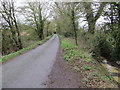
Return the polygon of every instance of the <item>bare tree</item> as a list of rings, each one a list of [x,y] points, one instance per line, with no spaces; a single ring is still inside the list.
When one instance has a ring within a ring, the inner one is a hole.
[[[46,21],[49,15],[48,11],[51,11],[49,10],[48,10],[47,6],[48,4],[47,3],[35,2],[28,2],[28,5],[27,6],[22,8],[21,10],[25,11],[22,13],[26,15],[27,22],[28,20],[30,24],[31,22],[32,24],[35,28],[35,30],[38,36],[41,40],[44,39],[44,33],[43,35],[45,21]]]
[[[11,38],[15,45],[16,45],[17,49],[17,50],[22,49],[22,41],[21,41],[19,29],[16,17],[15,13],[15,9],[14,2],[9,2],[11,1],[7,2],[1,2],[2,8],[1,6],[1,11],[0,12],[2,16],[2,18],[4,21],[2,22],[5,22],[9,28],[11,33]]]

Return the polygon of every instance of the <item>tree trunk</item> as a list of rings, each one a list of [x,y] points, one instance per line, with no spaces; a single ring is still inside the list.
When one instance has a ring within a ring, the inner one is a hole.
[[[120,1],[118,4],[118,12],[119,22],[118,27],[120,30]]]
[[[39,3],[39,35],[41,36],[39,36],[42,41],[44,38],[43,32],[44,26],[44,20],[43,20],[41,11],[42,11],[41,5]]]
[[[92,34],[94,34],[95,26],[96,22],[102,13],[104,8],[106,4],[106,2],[103,2],[101,3],[99,8],[98,11],[97,11],[95,16],[94,17],[94,12],[92,8],[91,9],[92,5],[91,7],[92,3],[90,2],[83,2],[84,10],[85,8],[86,17],[88,24],[88,32]]]
[[[19,49],[22,49],[23,48],[22,43],[20,36],[19,28],[18,27],[15,16],[14,15],[13,13],[14,21],[16,29],[17,35],[19,46],[18,45]]]
[[[88,25],[89,23],[88,28],[88,32],[92,34],[94,34],[95,26],[95,22],[88,21]]]
[[[71,18],[73,26],[74,36],[75,40],[75,44],[78,45],[77,38],[77,32],[75,23],[75,19],[74,15],[75,17],[74,8],[72,11],[72,18]]]

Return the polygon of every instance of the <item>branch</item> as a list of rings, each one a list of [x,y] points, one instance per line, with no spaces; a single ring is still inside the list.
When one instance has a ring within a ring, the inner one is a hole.
[[[64,14],[70,17],[70,15],[64,11],[66,9],[62,10],[64,9],[61,10],[61,7],[59,7],[57,2],[55,2],[55,4],[61,14]]]
[[[101,15],[105,6],[107,3],[105,2],[103,2],[100,6],[98,11],[95,17],[95,20],[97,20]]]

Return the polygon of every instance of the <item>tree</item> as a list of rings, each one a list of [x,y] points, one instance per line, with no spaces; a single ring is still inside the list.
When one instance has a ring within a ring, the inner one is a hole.
[[[10,34],[9,38],[14,42],[11,44],[15,45],[14,49],[16,46],[16,50],[22,49],[23,45],[22,47],[22,42],[20,37],[20,33],[17,21],[16,17],[16,13],[15,9],[14,2],[9,2],[11,1],[7,2],[1,2],[1,9],[0,13],[2,17],[3,22],[2,23],[2,29],[3,31],[5,27],[8,27],[7,31],[8,30],[10,30]]]
[[[80,3],[76,2],[71,2],[73,3],[61,3],[61,5],[58,4],[60,3],[55,3],[57,8],[58,8],[60,14],[66,16],[70,19],[69,25],[71,25],[71,28],[74,34],[74,37],[76,45],[78,45],[77,38],[78,22],[79,21],[77,21],[79,17],[78,13],[79,15],[79,8],[78,8]]]
[[[49,21],[47,22],[46,23],[46,30],[47,36],[49,36],[49,32],[48,29],[50,25],[50,21]]]
[[[105,14],[110,21],[110,23],[106,23],[105,25],[108,25],[109,29],[110,29],[108,33],[109,33],[114,40],[114,44],[113,42],[112,45],[114,49],[112,54],[112,58],[115,60],[118,60],[120,57],[120,42],[119,44],[120,40],[120,36],[119,38],[120,34],[120,2],[111,2],[107,4],[111,7],[107,9],[109,9],[109,12],[105,12],[104,16]]]
[[[96,22],[101,15],[106,4],[106,2],[97,3],[87,2],[83,2],[84,11],[82,12],[85,12],[85,17],[88,23],[88,32],[92,34],[94,34],[95,26]],[[95,6],[96,6],[100,6],[96,8]],[[96,5],[96,4],[97,4],[98,5]]]
[[[34,28],[35,26],[35,30],[37,34],[40,39],[40,40],[44,39],[44,35],[43,30],[44,32],[44,28],[45,24],[44,26],[46,19],[47,21],[48,16],[49,16],[47,12],[50,10],[47,10],[47,6],[48,4],[47,3],[35,2],[28,2],[28,5],[25,7],[21,8],[21,11],[23,11],[23,14],[26,15],[27,19],[26,17],[27,22],[28,20],[30,24],[31,23],[33,26]]]
[[[72,25],[74,33],[75,41],[76,45],[78,45],[77,38],[77,27],[78,29],[76,19],[75,9],[76,3],[73,3],[70,5],[71,9],[71,14],[69,14],[69,16],[72,22]]]

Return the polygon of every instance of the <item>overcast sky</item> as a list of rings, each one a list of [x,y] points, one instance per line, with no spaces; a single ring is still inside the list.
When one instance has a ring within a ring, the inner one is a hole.
[[[31,2],[34,1],[39,1],[43,2],[52,1],[56,1],[54,0],[15,0],[15,6],[19,7],[24,5],[26,2],[31,1]],[[105,18],[101,16],[97,21],[96,24],[99,25],[97,24],[102,24],[103,22],[107,22],[103,19]],[[79,23],[80,27],[82,27],[87,23],[85,22],[81,21],[83,22],[80,21]],[[24,19],[24,17],[19,17],[22,18]],[[83,18],[79,19],[82,20],[82,19]],[[90,1],[91,0],[89,0],[89,1]]]

